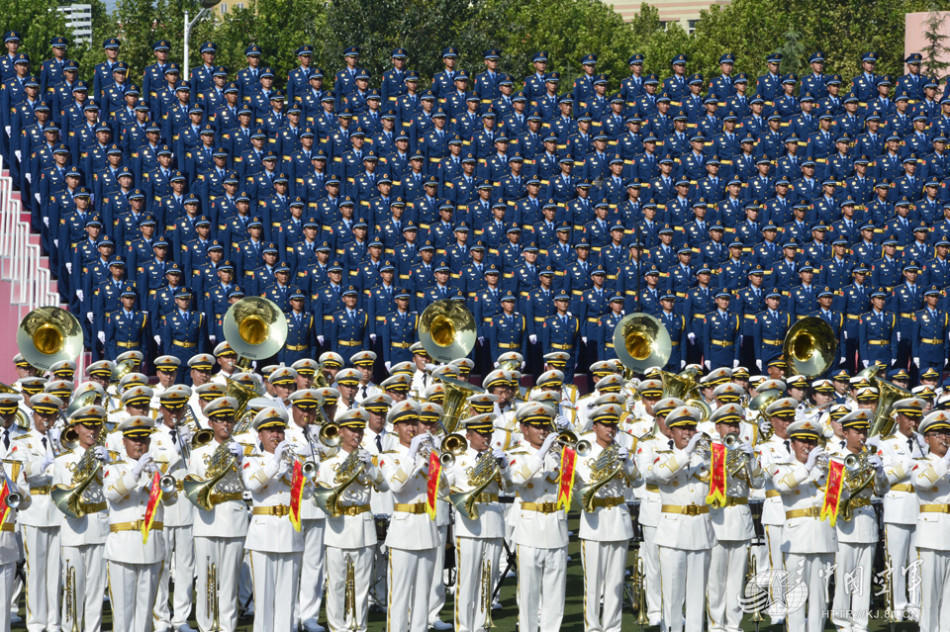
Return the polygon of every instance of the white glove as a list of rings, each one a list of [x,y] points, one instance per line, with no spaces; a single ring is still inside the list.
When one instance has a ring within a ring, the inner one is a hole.
[[[371,453],[364,449],[359,449],[357,452],[357,456],[358,460],[368,466],[368,465],[372,464],[372,457]]]
[[[695,450],[697,445],[703,438],[703,434],[698,432],[693,435],[689,442],[683,450],[688,454],[692,454]]]
[[[161,344],[161,336],[156,334],[153,338],[156,344],[160,346]]]
[[[373,342],[375,342],[377,335],[374,333],[370,333],[369,336],[370,340]]]
[[[588,337],[586,336],[582,336],[581,339],[584,344],[587,344],[588,340]]]
[[[506,452],[500,448],[496,448],[492,450],[492,455],[495,459],[501,469],[507,468],[508,464],[508,456]]]
[[[550,433],[545,439],[540,449],[541,454],[544,455],[548,453],[556,441],[557,437],[554,433]]]
[[[427,434],[419,434],[412,438],[410,444],[409,449],[409,453],[414,456],[418,454],[419,446],[426,440]]]
[[[154,458],[151,453],[146,452],[136,461],[135,461],[131,469],[131,472],[134,478],[138,478],[142,473],[151,467],[154,463]]]
[[[736,448],[745,454],[750,457],[754,454],[754,450],[751,444],[747,442],[741,444]]]
[[[620,446],[617,451],[617,458],[621,461],[625,461],[629,456],[629,452],[626,447]]]
[[[80,289],[76,289],[76,296],[77,298],[81,303],[84,299],[84,291]]]
[[[712,369],[711,364],[711,360],[706,360],[704,363],[705,366],[707,370],[711,370]]]
[[[482,345],[486,344],[485,343],[485,337],[483,336],[478,336],[477,338],[477,342]]]
[[[91,323],[93,322],[93,312],[89,311],[86,315],[87,320]]]
[[[109,457],[108,450],[103,446],[95,446],[93,449],[93,453],[96,459],[104,463],[109,462]]]
[[[99,331],[97,335],[97,339],[102,343],[105,344],[105,332],[103,331]]]
[[[869,361],[867,360],[863,360],[862,363],[865,368],[867,368],[869,364]]]
[[[824,454],[824,450],[819,446],[817,446],[809,452],[805,465],[806,469],[810,472],[815,466],[819,457]]]
[[[39,472],[43,472],[54,462],[54,457],[50,454],[46,454],[40,462]]]
[[[762,360],[756,360],[755,363],[757,368],[761,371],[762,369]]]
[[[208,338],[211,343],[214,344],[216,343],[216,336],[213,334],[209,334]]]
[[[322,345],[323,344],[324,344],[325,339],[323,335],[318,335],[317,338],[318,343]]]
[[[44,225],[45,225],[48,229],[50,220],[49,217],[44,217],[43,220]]]
[[[242,461],[244,453],[243,447],[235,441],[230,441],[227,445],[227,450],[238,462]]]
[[[696,338],[696,334],[691,332],[686,335],[690,344],[695,344]]]
[[[529,337],[529,342],[532,344],[536,344],[537,342],[537,336],[534,334],[530,334]]]
[[[189,446],[194,435],[194,433],[190,427],[186,425],[181,425],[178,429],[179,436],[182,443]]]
[[[880,456],[876,454],[871,454],[873,455],[868,456],[867,461],[870,466],[879,472],[883,471],[883,462]]]
[[[896,332],[896,338],[897,342],[900,342],[901,338],[901,336],[900,332]]]
[[[558,415],[556,419],[556,426],[559,430],[563,430],[570,429],[571,425],[570,421],[562,415]]]
[[[65,265],[66,268],[68,273],[71,274],[72,274],[72,263],[70,262],[66,262]]]
[[[735,368],[739,366],[739,361],[738,359],[734,359],[733,362],[733,368]]]
[[[391,362],[389,361],[383,362],[387,372],[390,372],[391,368]]]
[[[277,447],[269,462],[264,469],[265,474],[272,478],[279,477],[287,472],[288,465],[284,458],[284,453],[290,448],[290,444],[284,439]]]
[[[843,364],[846,360],[847,359],[843,356],[842,355],[839,359],[839,363]]]
[[[920,358],[918,357],[914,357],[913,360],[914,365],[918,368],[920,368]]]

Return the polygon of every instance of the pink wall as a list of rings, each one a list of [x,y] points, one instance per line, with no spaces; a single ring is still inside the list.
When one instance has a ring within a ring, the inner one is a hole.
[[[928,30],[928,23],[931,13],[927,12],[905,14],[905,57],[911,53],[918,52],[925,56],[924,69],[926,69],[927,58],[924,49],[927,45],[925,34]],[[944,49],[950,49],[950,11],[936,12],[938,19],[943,19],[939,30],[946,38],[943,42]],[[950,51],[945,50],[940,57],[941,61],[950,63]],[[942,80],[943,76],[938,78]]]

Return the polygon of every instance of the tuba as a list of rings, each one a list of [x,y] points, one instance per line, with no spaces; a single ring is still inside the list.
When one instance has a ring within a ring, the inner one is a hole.
[[[227,377],[225,396],[234,398],[237,402],[234,415],[235,423],[233,434],[238,434],[247,430],[253,417],[247,409],[250,400],[260,395],[251,388],[237,381]]]
[[[672,344],[669,334],[663,324],[652,315],[642,312],[636,312],[623,317],[614,328],[612,339],[617,356],[626,369],[632,373],[642,373],[648,368],[665,366],[671,354]]]
[[[420,342],[434,360],[445,363],[467,356],[474,346],[477,337],[474,316],[463,304],[447,299],[440,299],[430,304],[419,317],[417,329]]]
[[[83,350],[83,334],[79,321],[67,310],[52,306],[38,308],[28,313],[19,324],[16,334],[17,345],[20,352],[31,365],[44,371],[57,362],[75,360]]]
[[[222,326],[225,339],[238,356],[237,365],[246,369],[252,360],[262,360],[275,355],[283,346],[286,340],[288,328],[286,317],[277,305],[268,299],[261,297],[251,296],[239,300],[230,306],[223,319]]]
[[[835,351],[838,345],[838,341],[832,328],[827,322],[818,317],[805,317],[793,324],[786,334],[783,343],[783,353],[793,374],[798,374],[812,378],[825,372],[835,359]]]
[[[484,393],[484,389],[465,380],[445,376],[438,378],[444,387],[443,413],[440,421],[446,433],[451,434],[457,430],[461,419],[467,415],[467,398],[473,395]]]
[[[227,444],[222,443],[214,452],[211,457],[206,474],[207,478],[202,480],[190,474],[185,477],[182,482],[182,488],[185,495],[195,506],[210,512],[216,504],[229,500],[240,500],[244,491],[244,485],[236,466],[236,461],[233,455],[228,451]]]
[[[893,429],[895,421],[891,408],[896,401],[913,396],[909,391],[877,376],[878,372],[883,368],[881,364],[876,364],[861,371],[856,377],[867,379],[870,384],[879,390],[879,399],[872,418],[868,437],[889,435]]]

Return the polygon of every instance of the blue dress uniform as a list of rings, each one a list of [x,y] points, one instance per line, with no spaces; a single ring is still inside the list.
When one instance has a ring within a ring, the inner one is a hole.
[[[917,283],[911,284],[906,281],[893,289],[890,299],[890,307],[895,312],[898,319],[898,329],[900,336],[897,349],[896,357],[898,364],[902,367],[906,366],[906,362],[911,354],[916,312],[923,307],[924,297],[924,289]],[[919,267],[913,263],[905,266],[904,271],[919,271]]]
[[[838,341],[838,345],[836,349],[836,360],[832,362],[829,371],[834,367],[836,362],[845,360],[846,347],[844,334],[846,318],[843,313],[834,309],[825,309],[819,306],[817,310],[809,315],[820,318],[826,322],[832,329],[834,336]],[[828,297],[835,298],[835,293],[831,288],[825,287],[819,293],[819,298],[824,297]]]
[[[609,311],[597,319],[596,327],[592,328],[591,344],[596,345],[596,360],[601,361],[617,358],[613,341],[613,335],[615,327],[625,315],[622,309],[619,312]],[[619,295],[615,295],[610,301],[613,302],[623,303],[623,297]]]
[[[942,372],[950,352],[950,343],[948,343],[948,333],[950,333],[950,317],[944,309],[926,307],[916,312],[911,340],[912,344],[912,354],[915,364],[919,363],[918,371],[922,373],[931,368]],[[940,295],[940,291],[935,285],[926,290],[925,295]]]
[[[547,318],[542,325],[541,334],[541,345],[542,355],[554,351],[561,351],[569,354],[570,356],[564,370],[566,379],[570,381],[573,377],[576,358],[576,342],[580,335],[580,324],[577,318],[569,313],[562,315],[556,313]],[[555,300],[569,300],[566,294],[562,293],[555,296]]]
[[[888,311],[877,311],[873,309],[861,315],[859,322],[859,356],[861,363],[869,366],[879,361],[886,366],[892,365],[894,360],[894,351],[898,345],[897,336],[899,329],[896,313]],[[871,295],[886,298],[887,294],[883,289],[878,289]]]
[[[510,315],[503,312],[497,314],[490,319],[490,324],[487,329],[490,352],[493,359],[498,357],[503,353],[515,351],[525,356],[528,338],[526,317],[517,311],[513,311]],[[515,296],[508,294],[501,301],[516,302]]]
[[[384,317],[384,321],[381,327],[383,358],[386,365],[394,365],[400,362],[411,360],[410,346],[416,339],[418,316],[417,312],[401,311],[397,309]],[[397,293],[397,297],[409,298],[409,292],[401,290]]]
[[[742,320],[742,340],[740,352],[740,356],[744,365],[751,366],[754,362],[756,356],[755,339],[756,315],[765,310],[765,297],[767,292],[761,284],[757,287],[750,285],[739,290],[736,294],[737,303],[734,308],[735,313],[739,314]],[[764,270],[758,269],[755,274],[763,276]],[[722,288],[734,293],[734,288]]]
[[[754,336],[756,348],[755,354],[757,363],[761,363],[762,370],[771,360],[781,355],[785,336],[793,321],[791,314],[781,310],[771,310],[767,309],[756,315],[754,327]],[[773,291],[769,296],[781,299],[781,293]]]
[[[149,321],[147,312],[138,310],[126,312],[123,308],[112,312],[107,320],[105,330],[105,359],[114,360],[119,354],[133,350],[145,353],[149,330]],[[135,289],[129,286],[122,291],[122,296],[136,296]]]
[[[704,329],[704,342],[703,353],[704,361],[709,363],[711,367],[730,367],[739,361],[739,347],[741,331],[740,315],[718,309],[707,316]],[[732,296],[727,292],[720,292],[717,296]]]
[[[669,311],[661,310],[657,317],[667,330],[671,340],[671,350],[669,359],[664,369],[673,372],[679,371],[685,364],[685,358],[688,330],[686,317],[674,310]],[[675,296],[669,293],[660,297],[664,299],[675,300]]]
[[[175,356],[181,360],[177,381],[190,384],[190,377],[187,371],[181,368],[187,369],[187,360],[193,355],[207,352],[208,335],[205,314],[191,310],[183,312],[177,308],[164,317],[161,336],[163,354]],[[190,300],[191,294],[189,290],[183,289],[176,294],[176,298],[186,298]]]
[[[344,308],[333,314],[329,324],[327,342],[333,351],[344,357],[348,357],[357,351],[369,348],[369,319],[366,311],[358,308],[351,310]],[[351,293],[358,294],[356,288],[349,286],[343,291],[344,296]]]
[[[315,331],[315,318],[312,312],[307,311],[295,312],[289,310],[286,314],[288,329],[287,338],[284,346],[278,353],[278,361],[283,364],[289,365],[300,359],[314,357]],[[302,292],[297,292],[292,297],[306,300]]]

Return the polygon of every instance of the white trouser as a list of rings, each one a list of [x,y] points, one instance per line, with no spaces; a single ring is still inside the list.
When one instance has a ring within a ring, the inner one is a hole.
[[[60,630],[59,596],[60,568],[60,546],[59,527],[37,527],[23,524],[22,529],[25,560],[27,620],[26,627],[29,632],[41,632],[45,630]]]
[[[787,553],[785,559],[787,574],[785,590],[787,605],[786,628],[788,632],[822,632],[827,614],[827,584],[834,558],[834,553]]]
[[[78,629],[88,632],[97,632],[101,629],[103,596],[106,585],[106,570],[104,556],[105,544],[90,544],[76,547],[72,546],[62,546],[63,577],[62,582],[62,629],[69,631],[74,630],[72,614],[74,610]]]
[[[713,546],[710,553],[709,578],[707,589],[708,606],[707,611],[710,632],[740,632],[740,626],[743,614],[740,602],[744,588],[744,580],[749,547],[748,541],[718,541]]]
[[[192,536],[192,526],[164,527],[165,557],[158,582],[154,613],[156,625],[159,629],[171,627],[176,628],[187,623],[191,612],[193,600],[194,552]],[[172,612],[169,607],[169,579],[174,582],[174,592],[172,596]]]
[[[916,613],[920,605],[920,584],[919,565],[916,561],[916,533],[914,524],[901,524],[885,523],[884,528],[886,552],[889,558],[888,565],[892,570],[890,578],[894,613],[896,617],[908,610],[912,610]]]
[[[150,632],[153,627],[153,609],[161,563],[145,564],[127,564],[111,560],[107,564],[108,569],[110,600],[113,618],[113,631],[118,632]]]
[[[445,604],[445,587],[443,579],[446,545],[448,530],[448,525],[438,527],[439,541],[435,551],[434,566],[431,578],[428,600],[428,614],[427,619],[429,623],[439,620],[441,611]]]
[[[250,560],[254,589],[255,610],[253,632],[296,632],[296,626],[293,620],[293,609],[291,605],[291,596],[296,595],[300,571],[301,552],[276,553],[251,550]]]
[[[624,576],[628,546],[628,540],[605,542],[590,540],[581,540],[581,553],[584,577],[584,619],[586,632],[620,632],[621,628]]]
[[[250,552],[245,550],[243,554],[240,570],[240,577],[238,587],[238,597],[240,605],[243,607],[250,603],[253,603],[253,583],[250,568]]]
[[[215,619],[221,632],[234,632],[237,626],[239,614],[237,609],[238,585],[244,548],[244,537],[225,538],[199,536],[194,538],[196,573],[196,618],[200,632],[208,632],[214,629]],[[214,567],[214,579],[216,583],[216,595],[209,593],[209,576],[212,563]],[[216,617],[214,610],[216,606],[217,612]]]
[[[531,632],[559,630],[563,618],[566,582],[567,547],[547,549],[518,545],[517,550],[517,596],[519,616],[519,632]]]
[[[785,599],[786,582],[784,553],[781,548],[783,537],[783,527],[779,525],[764,525],[765,542],[770,578],[769,584],[770,588],[769,605],[765,612],[773,619],[778,618],[784,618],[786,614]]]
[[[372,569],[372,563],[374,547],[368,547],[356,549],[342,549],[327,545],[325,553],[326,577],[326,613],[328,626],[331,631],[342,630],[357,632],[367,632],[367,600]],[[352,565],[353,574],[352,595],[348,594],[347,579],[347,564]]]
[[[921,590],[920,597],[920,615],[919,628],[920,632],[950,632],[950,550],[917,549],[920,565]]]
[[[455,632],[483,632],[488,629],[494,580],[503,544],[503,538],[478,538],[456,537],[456,558],[455,615]]]
[[[387,614],[387,628],[394,632],[424,632],[428,629],[429,601],[436,554],[436,549],[406,550],[389,547],[389,569],[388,574],[389,596]]]
[[[661,597],[659,567],[658,549],[655,543],[656,533],[656,526],[641,525],[643,540],[640,546],[640,557],[643,561],[643,568],[645,596],[648,617],[650,621],[659,622],[661,618]]]
[[[835,587],[832,605],[831,622],[842,632],[867,632],[868,623],[870,600],[873,588],[871,584],[873,561],[874,545],[843,542],[839,541],[835,561]]]
[[[12,598],[15,586],[16,562],[12,562],[0,564],[0,603],[8,604]],[[0,608],[0,632],[10,632],[11,626],[11,616],[15,611],[9,608]]]
[[[324,540],[325,520],[321,519],[303,520],[301,525],[304,536],[305,546],[302,559],[299,589],[299,597],[295,605],[295,623],[311,621],[316,624],[323,598],[324,584]]]
[[[664,631],[669,632],[680,632],[685,628],[689,632],[702,630],[704,613],[706,582],[710,553],[708,549],[687,551],[658,545],[661,584]]]

